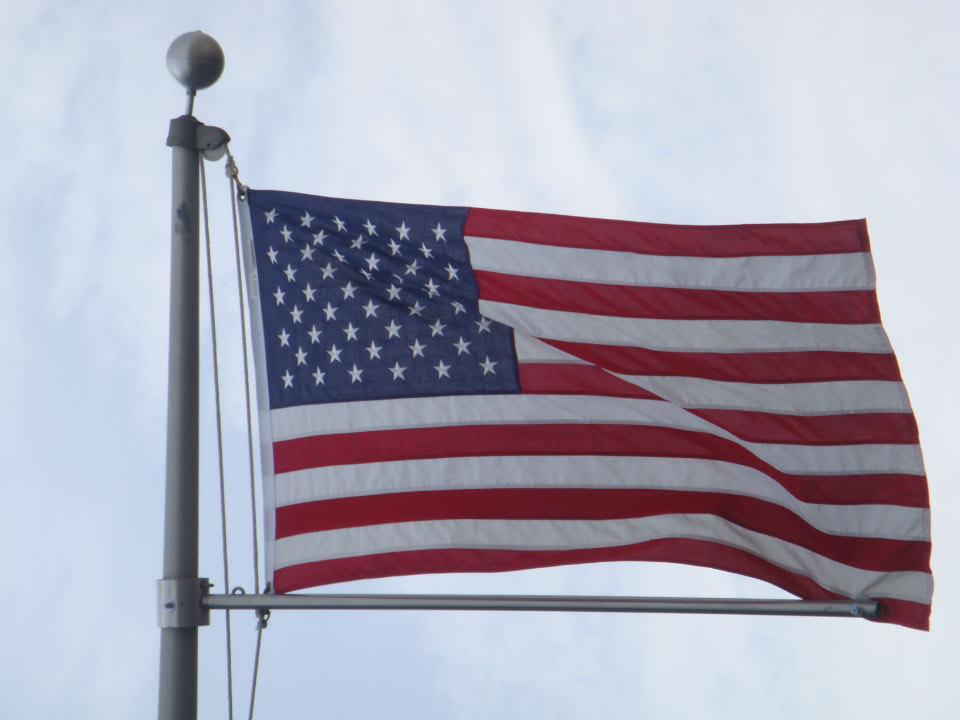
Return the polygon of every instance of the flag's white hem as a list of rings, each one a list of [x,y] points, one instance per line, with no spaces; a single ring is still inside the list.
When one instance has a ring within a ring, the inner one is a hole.
[[[262,474],[264,545],[264,566],[266,579],[272,581],[275,564],[275,487],[269,395],[267,379],[263,323],[259,297],[260,293],[249,205],[245,198],[240,200],[240,221],[244,268],[244,278],[246,282],[255,377]]]

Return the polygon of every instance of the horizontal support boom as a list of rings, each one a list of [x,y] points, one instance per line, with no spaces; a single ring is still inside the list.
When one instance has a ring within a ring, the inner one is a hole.
[[[382,610],[469,610],[664,613],[765,615],[876,618],[879,605],[873,601],[840,600],[834,601],[712,599],[690,598],[664,598],[588,596],[457,595],[323,594],[248,595],[239,594],[204,595],[202,602],[204,609],[321,609],[334,610],[357,609]]]

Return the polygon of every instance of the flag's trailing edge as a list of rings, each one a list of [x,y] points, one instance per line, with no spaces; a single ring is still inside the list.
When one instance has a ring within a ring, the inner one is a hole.
[[[598,561],[653,560],[699,565],[754,576],[806,599],[866,598],[880,601],[884,620],[916,628],[928,628],[932,589],[928,496],[915,422],[894,355],[880,322],[866,222],[702,227],[661,225],[502,211],[358,201],[250,190],[245,221],[248,280],[258,373],[269,575],[277,592],[342,581],[402,574],[506,570]]]

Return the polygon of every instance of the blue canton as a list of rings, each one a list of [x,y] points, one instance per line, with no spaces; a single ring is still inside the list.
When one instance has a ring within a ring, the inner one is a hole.
[[[517,366],[511,329],[482,316],[478,309],[478,289],[462,234],[468,211],[464,208],[342,200],[288,193],[250,190],[249,201],[257,268],[271,409],[317,403],[438,395],[519,392]]]

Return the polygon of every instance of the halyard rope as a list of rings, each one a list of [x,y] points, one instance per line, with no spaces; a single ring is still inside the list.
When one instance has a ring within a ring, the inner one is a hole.
[[[254,446],[252,426],[252,410],[246,329],[246,320],[241,263],[241,241],[238,226],[237,198],[242,189],[239,179],[238,170],[233,156],[228,152],[227,157],[226,171],[229,179],[234,237],[236,251],[235,255],[240,315],[247,422],[247,433],[252,517],[253,557],[253,565],[256,591],[260,592],[258,532],[254,458]]]
[[[226,171],[229,181],[235,248],[236,272],[240,312],[246,412],[250,487],[251,497],[253,550],[253,563],[256,592],[260,591],[258,531],[257,517],[253,435],[252,426],[252,409],[246,328],[247,328],[242,277],[241,242],[238,223],[238,200],[242,197],[243,189],[234,157],[228,151],[227,156]],[[248,719],[252,720],[253,716],[263,630],[266,626],[269,616],[269,610],[257,612],[257,637],[250,697]]]
[[[202,197],[210,316],[212,344],[213,367],[219,475],[221,518],[223,553],[224,581],[225,588],[230,589],[227,541],[227,529],[221,410],[221,402],[219,380],[217,336],[216,328],[211,249],[205,168],[204,162],[200,162],[201,196]],[[230,610],[225,610],[227,670],[228,717],[233,720],[232,660]]]

